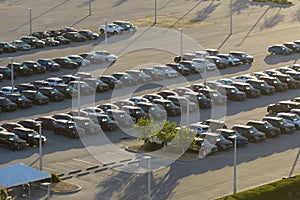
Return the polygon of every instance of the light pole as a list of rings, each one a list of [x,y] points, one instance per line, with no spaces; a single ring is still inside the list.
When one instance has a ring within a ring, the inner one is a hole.
[[[104,20],[105,28],[105,48],[107,51],[107,20]]]
[[[32,9],[33,8],[28,8],[29,14],[29,18],[30,28],[30,32],[29,32],[31,36],[32,32],[32,11],[31,13]]]
[[[232,33],[232,0],[230,0],[230,36]]]
[[[11,81],[12,93],[14,90],[14,72],[13,61],[13,57],[9,57],[9,58],[11,62]]]
[[[207,76],[206,78],[207,72],[207,62],[205,54],[204,56],[205,65],[204,68],[204,72],[203,76],[204,74],[203,80],[204,78],[204,86],[206,89],[206,80]]]
[[[236,163],[237,157],[236,159],[237,155],[237,135],[233,135],[233,136],[228,137],[235,140],[233,140],[234,142],[234,168],[233,183],[233,194],[237,193],[236,192],[236,178],[237,180],[236,175]]]
[[[43,167],[42,156],[43,156],[42,149],[42,122],[40,121],[38,121],[39,127],[39,158],[40,156],[39,161],[39,166],[40,164],[39,168],[41,172]]]
[[[91,0],[88,0],[89,4],[89,16],[91,16]]]
[[[189,103],[190,103],[188,99],[186,99],[187,105],[187,116],[186,117],[187,125],[189,125],[189,116],[190,110],[189,112],[190,107]]]
[[[149,200],[153,199],[151,197],[151,165],[150,167],[151,156],[144,156],[143,158],[147,160],[148,166],[148,200]]]
[[[78,95],[77,93],[78,96],[78,100],[77,98],[78,104],[78,116],[80,116],[80,78],[77,79],[78,83],[77,81],[77,85]]]
[[[181,54],[180,58],[182,58],[179,60],[183,60],[183,29],[182,28],[178,29],[180,30],[180,56]]]
[[[158,23],[157,22],[157,0],[154,0],[154,24]]]

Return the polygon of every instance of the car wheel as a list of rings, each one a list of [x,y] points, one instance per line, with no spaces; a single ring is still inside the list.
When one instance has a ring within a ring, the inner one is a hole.
[[[255,138],[252,137],[252,139],[251,137],[249,141],[254,143],[255,142],[256,142]]]
[[[300,129],[299,125],[295,125],[295,127],[298,131]]]
[[[100,33],[103,34],[104,32],[103,28],[102,30],[101,28]]]
[[[114,36],[115,35],[119,33],[116,31],[113,32]]]

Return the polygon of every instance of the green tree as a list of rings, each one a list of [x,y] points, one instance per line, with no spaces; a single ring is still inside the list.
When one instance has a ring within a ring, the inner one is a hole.
[[[150,139],[154,137],[159,131],[161,127],[161,124],[157,123],[154,123],[153,120],[152,120],[145,118],[140,118],[137,122],[137,123],[133,125],[133,130],[134,134],[138,136],[139,140],[143,140],[146,143],[150,143]]]
[[[164,150],[168,142],[171,142],[176,135],[178,131],[177,132],[176,126],[176,122],[165,121],[164,124],[164,125],[160,131],[154,136],[162,142],[164,146]]]
[[[182,155],[192,144],[193,146],[195,135],[196,135],[196,131],[193,130],[188,127],[180,127],[182,128],[178,129],[178,133],[177,134],[172,141],[173,141],[174,145],[175,145],[179,148],[178,149],[182,151]]]
[[[2,187],[0,187],[0,200],[6,200],[8,196],[8,193],[6,189]]]

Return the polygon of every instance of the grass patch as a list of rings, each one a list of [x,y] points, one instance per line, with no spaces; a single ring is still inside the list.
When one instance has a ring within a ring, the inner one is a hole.
[[[241,192],[237,193],[233,195],[226,196],[218,199],[216,200],[270,200],[293,200],[300,199],[300,176],[297,176],[292,178],[276,181],[272,183],[257,187]]]
[[[251,0],[254,2],[270,3],[285,5],[289,5],[293,4],[293,3],[287,0]]]
[[[75,191],[79,189],[80,189],[80,185],[79,187],[78,185],[66,182],[65,182],[61,181],[63,182],[53,183],[51,186],[51,190],[55,192],[70,192]]]

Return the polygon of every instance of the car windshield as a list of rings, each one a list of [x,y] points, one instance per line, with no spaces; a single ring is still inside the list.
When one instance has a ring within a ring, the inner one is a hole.
[[[17,135],[9,135],[8,138],[10,141],[18,140],[19,139]]]
[[[263,83],[261,83],[260,86],[263,87],[266,85]]]
[[[44,96],[41,92],[37,92],[36,95],[36,97],[40,97]]]
[[[296,121],[299,120],[296,115],[294,116],[290,116],[292,120],[292,121]]]
[[[28,137],[32,137],[36,135],[37,135],[39,134],[35,131],[31,131],[27,133]]]
[[[265,122],[265,127],[268,128],[272,128],[273,127],[269,122]]]
[[[257,129],[253,127],[249,130],[250,133],[254,133],[257,132]]]
[[[222,140],[226,140],[224,136],[223,135],[219,135],[219,139]]]
[[[289,123],[285,120],[287,119],[282,119],[280,124],[284,124]]]
[[[18,97],[18,101],[25,100],[27,98],[23,95],[22,95]]]

